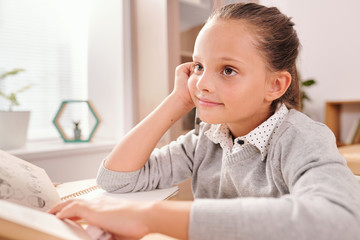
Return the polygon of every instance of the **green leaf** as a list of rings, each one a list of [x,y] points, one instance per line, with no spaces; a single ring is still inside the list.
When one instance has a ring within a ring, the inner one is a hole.
[[[11,101],[10,97],[11,96],[4,93],[5,92],[0,91],[0,96],[5,98],[6,100]]]
[[[7,98],[7,95],[1,91],[0,92],[0,96],[5,97],[3,98]]]
[[[303,91],[302,98],[304,100],[310,100],[310,99],[306,93],[304,92]]]
[[[21,93],[27,90],[31,87],[33,86],[33,84],[29,84],[13,92],[8,95],[1,91],[0,92],[0,96],[5,98],[6,99],[10,102],[9,109],[11,111],[13,106],[18,106],[20,105],[17,99],[17,94],[20,93]],[[11,75],[15,75],[21,72],[25,71],[26,70],[21,68],[17,68],[0,75],[0,80],[5,78]]]
[[[16,91],[16,93],[20,93],[25,91],[29,89],[31,87],[32,87],[33,84],[28,84],[30,85],[25,86],[22,88]]]
[[[5,73],[0,76],[0,79],[3,79],[10,75],[15,75],[19,73],[20,72],[25,71],[25,69],[20,69],[21,68],[17,69],[14,69],[11,71]]]
[[[18,101],[15,93],[11,93],[9,96],[9,100],[11,101],[11,105],[14,106],[18,106],[19,104],[19,102]]]
[[[302,86],[310,86],[316,83],[316,81],[312,79],[308,79],[310,80],[306,80],[301,82]]]

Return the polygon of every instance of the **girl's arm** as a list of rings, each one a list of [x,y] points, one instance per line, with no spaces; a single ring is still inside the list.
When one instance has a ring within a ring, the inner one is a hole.
[[[187,81],[191,73],[193,63],[186,63],[177,67],[175,77],[175,86],[173,92],[149,115],[126,135],[114,149],[107,158],[105,162],[105,168],[115,171],[129,172],[137,170],[144,166],[154,148],[160,139],[165,133],[175,122],[192,109],[194,105],[191,99],[187,86]]]
[[[61,219],[67,218],[74,220],[83,219],[90,224],[101,228],[117,236],[132,239],[139,239],[150,233],[160,233],[180,239],[188,239],[188,232],[191,206],[192,202],[167,201],[153,202],[137,202],[108,198],[105,197],[90,201],[75,199],[60,203],[48,211]]]

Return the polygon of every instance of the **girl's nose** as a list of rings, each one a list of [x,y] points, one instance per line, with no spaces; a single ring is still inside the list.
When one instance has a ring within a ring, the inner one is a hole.
[[[199,77],[196,84],[197,89],[202,92],[213,92],[214,90],[214,83],[213,83],[211,75],[208,72],[204,71]]]

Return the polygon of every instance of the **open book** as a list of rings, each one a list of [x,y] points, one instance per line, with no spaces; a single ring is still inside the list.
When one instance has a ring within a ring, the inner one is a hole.
[[[49,177],[43,169],[0,150],[0,238],[17,239],[92,239],[81,227],[70,221],[62,221],[52,215],[45,212],[57,203],[63,200],[75,197],[79,197],[85,199],[92,199],[103,195],[111,197],[124,198],[133,200],[152,201],[164,200],[172,196],[177,193],[178,188],[174,187],[167,189],[162,189],[146,192],[119,194],[114,194],[108,193],[96,186],[95,179],[60,184],[56,189]]]

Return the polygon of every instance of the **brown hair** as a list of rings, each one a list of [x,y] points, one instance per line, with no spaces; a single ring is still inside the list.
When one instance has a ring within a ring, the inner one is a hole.
[[[287,71],[291,74],[292,80],[290,85],[286,92],[278,99],[274,100],[271,105],[271,109],[273,112],[279,102],[283,103],[289,108],[300,109],[300,88],[296,64],[296,60],[299,52],[300,44],[297,34],[293,27],[294,25],[290,18],[281,13],[276,7],[267,7],[253,3],[233,3],[235,4],[230,4],[214,11],[209,18],[207,22],[218,19],[223,19],[242,20],[251,26],[255,34],[256,43],[255,44],[266,61],[268,68],[272,71]]]

